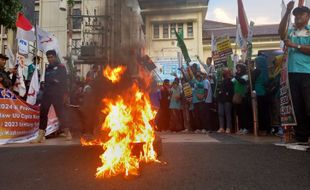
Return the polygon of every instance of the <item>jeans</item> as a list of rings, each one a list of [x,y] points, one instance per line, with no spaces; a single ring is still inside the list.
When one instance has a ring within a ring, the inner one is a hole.
[[[308,141],[310,125],[310,74],[298,73],[289,73],[289,80],[292,99],[295,113],[297,122],[297,126],[293,129],[295,129],[296,140],[298,141],[302,141],[306,142]]]
[[[232,125],[232,116],[231,118],[232,112],[232,103],[230,102],[218,102],[218,112],[219,122],[220,128],[226,128],[224,127],[225,121],[225,117],[226,119],[226,123],[227,129],[231,129]]]

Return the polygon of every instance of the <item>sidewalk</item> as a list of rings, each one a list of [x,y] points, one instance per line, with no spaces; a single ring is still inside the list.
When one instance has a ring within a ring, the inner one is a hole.
[[[213,143],[236,144],[247,144],[251,143],[258,144],[269,144],[280,143],[281,141],[280,137],[270,136],[260,136],[256,137],[250,134],[249,135],[221,134],[215,132],[213,133],[201,134],[197,134],[189,132],[185,133],[179,132],[180,133],[166,132],[156,132],[161,138],[163,143]],[[1,145],[0,147],[21,147],[44,146],[65,146],[80,145],[80,133],[73,133],[73,141],[67,141],[62,137],[56,137],[47,139],[44,143],[35,144],[27,143],[11,144]]]

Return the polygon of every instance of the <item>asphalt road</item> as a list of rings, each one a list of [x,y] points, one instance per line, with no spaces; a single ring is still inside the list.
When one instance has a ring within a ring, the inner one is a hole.
[[[258,190],[277,190],[281,189],[298,190],[303,190],[310,189],[310,153],[293,150],[289,150],[283,147],[278,147],[271,144],[239,143],[227,141],[226,143],[216,143],[212,142],[196,143],[184,143],[180,142],[170,143],[165,142],[163,145],[163,152],[160,158],[161,161],[167,162],[167,164],[146,164],[142,166],[140,176],[126,179],[122,176],[118,176],[110,179],[95,179],[96,168],[100,165],[99,160],[99,155],[102,151],[100,147],[82,147],[78,145],[58,146],[14,147],[4,147],[0,148],[0,190],[122,190],[130,189],[137,190],[169,190],[173,189],[178,190],[206,190],[247,190],[251,189]],[[220,140],[225,139],[221,136]]]

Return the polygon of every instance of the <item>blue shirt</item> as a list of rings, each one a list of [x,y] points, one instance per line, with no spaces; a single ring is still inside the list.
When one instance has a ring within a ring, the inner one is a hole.
[[[288,72],[291,73],[309,73],[310,75],[310,55],[308,55],[301,53],[298,49],[294,48],[289,48],[288,53]],[[294,29],[296,28],[291,29],[288,31],[289,37],[292,43],[299,45],[310,45],[310,24],[303,29],[301,30]]]

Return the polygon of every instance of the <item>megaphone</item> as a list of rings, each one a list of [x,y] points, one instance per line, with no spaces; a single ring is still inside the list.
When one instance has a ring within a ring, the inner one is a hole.
[[[67,10],[67,0],[60,0],[59,7],[60,10],[65,11]]]

